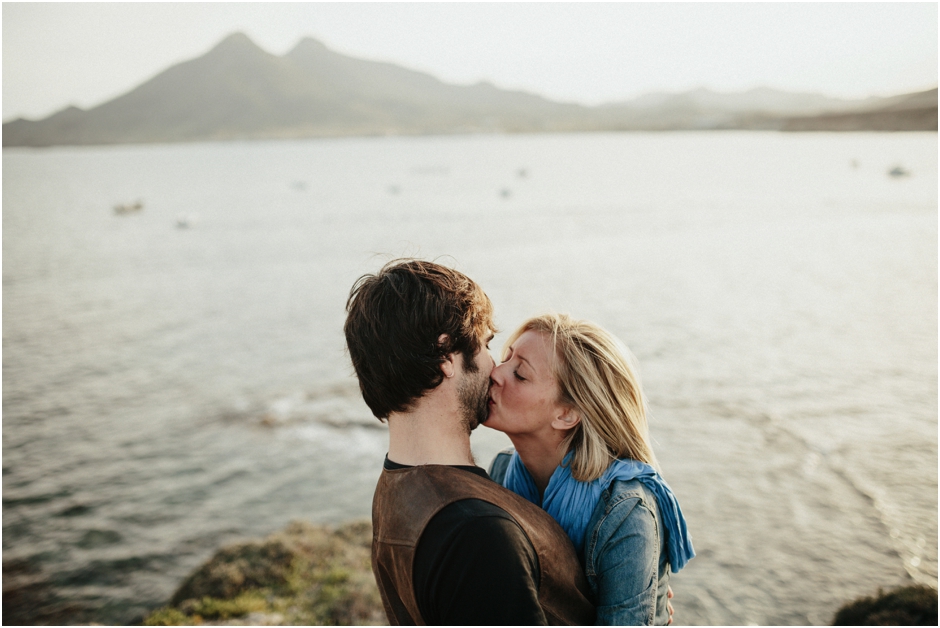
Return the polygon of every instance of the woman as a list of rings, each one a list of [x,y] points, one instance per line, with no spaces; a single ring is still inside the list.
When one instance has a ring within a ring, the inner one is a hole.
[[[672,491],[658,473],[658,465],[649,442],[645,401],[636,373],[627,359],[628,351],[613,336],[595,324],[552,313],[528,320],[508,339],[501,364],[492,371],[487,427],[505,432],[514,443],[515,453],[503,452],[495,459],[489,473],[496,481],[545,509],[566,531],[576,547],[597,603],[597,623],[608,625],[661,625],[670,623],[668,604],[668,566],[677,573],[694,555],[684,519]]]

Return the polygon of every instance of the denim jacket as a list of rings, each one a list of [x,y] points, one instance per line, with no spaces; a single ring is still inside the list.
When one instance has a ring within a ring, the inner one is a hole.
[[[598,625],[664,625],[668,623],[667,592],[669,581],[669,566],[662,524],[655,496],[638,480],[616,481],[603,491],[587,528],[583,555],[579,556],[595,599]],[[492,479],[502,484],[512,450],[499,453],[492,463],[489,472]]]

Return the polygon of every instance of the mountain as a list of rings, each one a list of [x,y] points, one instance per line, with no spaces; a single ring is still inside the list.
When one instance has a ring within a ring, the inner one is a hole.
[[[244,34],[234,33],[200,57],[173,66],[121,96],[86,110],[71,106],[40,121],[18,119],[3,124],[3,146],[42,146],[287,138],[354,135],[425,134],[484,132],[533,132],[723,128],[780,128],[801,116],[830,114],[835,111],[856,111],[869,105],[896,106],[904,100],[884,99],[876,101],[839,101],[812,94],[792,94],[761,88],[738,94],[721,94],[702,89],[682,94],[653,94],[629,102],[593,107],[551,101],[535,94],[501,89],[485,82],[467,86],[447,84],[430,75],[391,64],[349,57],[335,52],[310,37],[301,40],[289,53],[279,57],[262,50]],[[936,113],[936,89],[932,106]]]
[[[38,122],[21,119],[3,124],[3,146],[131,143],[409,133],[432,133],[482,131],[538,131],[565,130],[565,121],[584,117],[587,107],[557,103],[523,92],[502,90],[486,83],[469,86],[448,85],[429,75],[390,64],[356,59],[335,53],[316,40],[304,39],[282,58],[263,51],[245,35],[236,32],[201,57],[175,65],[123,95],[86,111],[73,106]]]
[[[938,130],[938,90],[934,89],[890,98],[876,106],[854,111],[844,111],[814,116],[792,117],[784,120],[780,130],[789,131],[901,131]]]

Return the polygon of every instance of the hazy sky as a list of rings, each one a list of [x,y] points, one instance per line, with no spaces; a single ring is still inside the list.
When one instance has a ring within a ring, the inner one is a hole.
[[[486,79],[501,87],[530,90],[553,99],[591,104],[627,99],[652,91],[679,91],[702,86],[721,91],[738,91],[761,86],[847,97],[888,95],[937,86],[938,19],[937,3],[738,4],[672,3],[641,4],[537,3],[505,4],[304,3],[300,4],[2,3],[3,30],[3,120],[18,116],[42,117],[70,104],[88,108],[121,94],[169,66],[203,54],[227,34],[241,30],[267,51],[283,55],[303,36],[313,36],[343,54],[393,62],[430,73],[447,82],[466,84]]]

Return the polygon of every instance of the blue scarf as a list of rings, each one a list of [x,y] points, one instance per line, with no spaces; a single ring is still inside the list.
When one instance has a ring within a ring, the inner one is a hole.
[[[666,533],[669,558],[672,572],[679,572],[695,554],[680,507],[671,489],[665,481],[650,465],[630,459],[619,459],[614,461],[599,479],[589,482],[581,482],[573,479],[569,463],[573,452],[569,452],[551,476],[541,504],[533,478],[523,464],[518,452],[513,452],[503,483],[505,487],[542,508],[557,521],[572,540],[579,556],[583,553],[586,529],[602,492],[617,480],[629,481],[636,478],[655,495]]]

